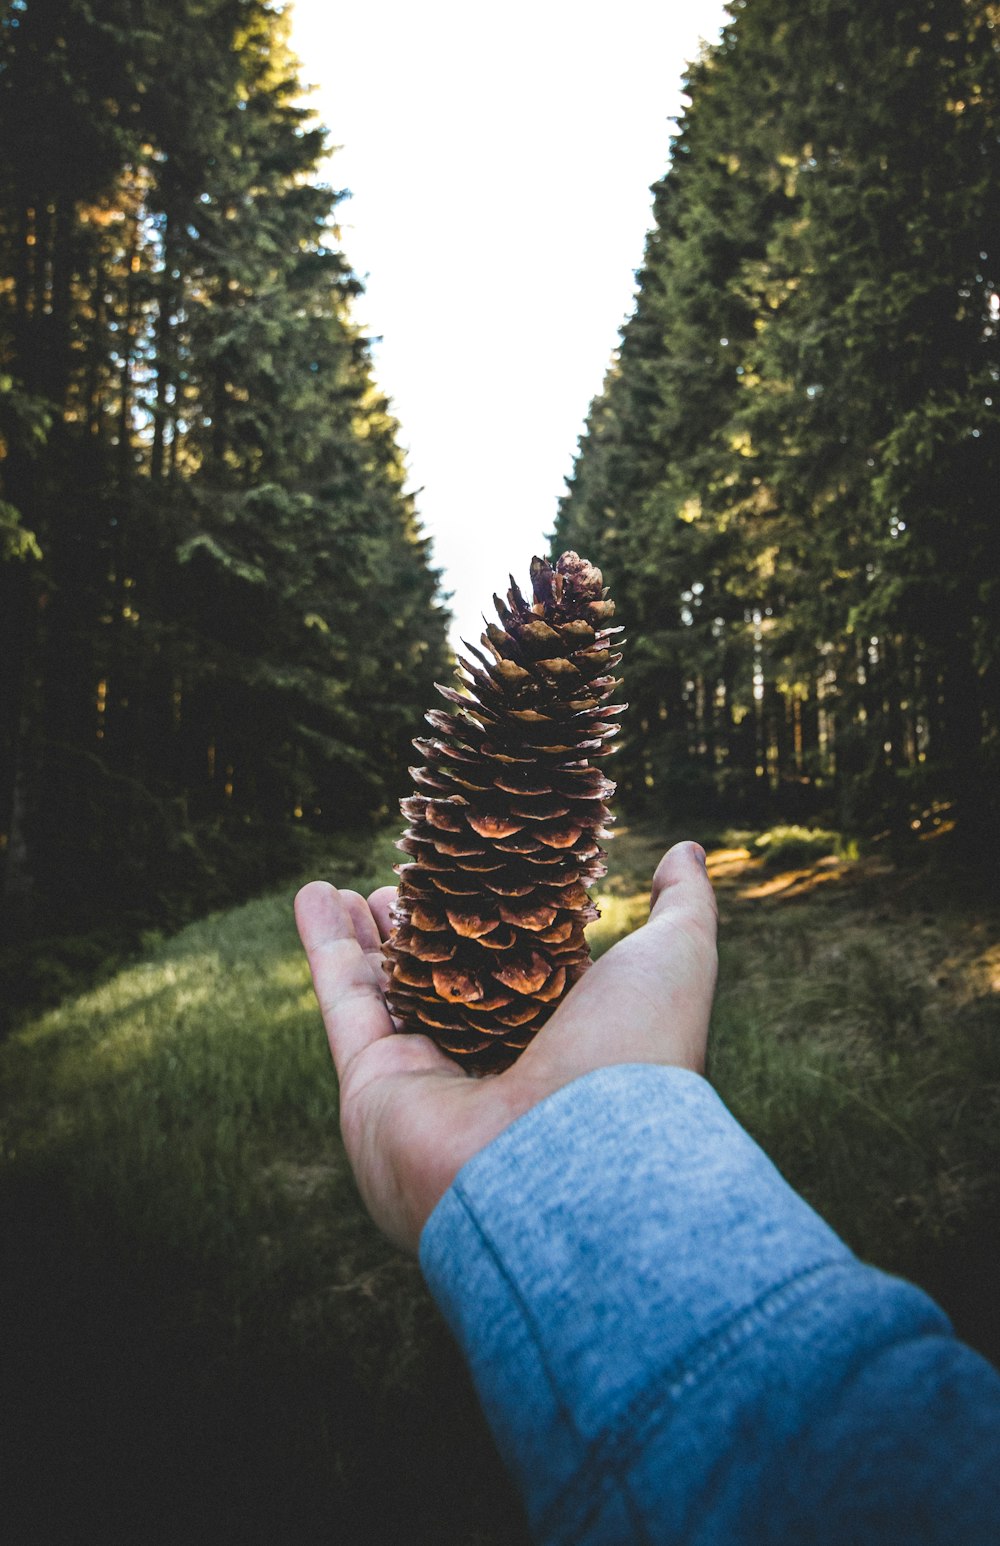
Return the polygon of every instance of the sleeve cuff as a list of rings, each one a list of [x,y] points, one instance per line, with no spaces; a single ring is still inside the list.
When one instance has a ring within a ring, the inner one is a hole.
[[[857,1297],[856,1276],[866,1278],[863,1342],[877,1343],[900,1318],[899,1290],[907,1300],[904,1318],[925,1332],[949,1330],[944,1316],[920,1292],[862,1268],[842,1242],[786,1183],[701,1077],[680,1069],[626,1065],[600,1070],[572,1083],[519,1120],[464,1167],[425,1225],[420,1251],[424,1275],[466,1355],[498,1444],[520,1483],[536,1533],[545,1540],[641,1540],[630,1474],[667,1424],[671,1430],[669,1449],[690,1468],[660,1500],[680,1528],[699,1473],[712,1466],[711,1434],[703,1429],[705,1396],[733,1378],[772,1385],[792,1335],[797,1378],[831,1362],[828,1338],[844,1334],[836,1303]],[[776,1370],[761,1372],[761,1362],[777,1359]],[[791,1411],[779,1419],[795,1431]]]

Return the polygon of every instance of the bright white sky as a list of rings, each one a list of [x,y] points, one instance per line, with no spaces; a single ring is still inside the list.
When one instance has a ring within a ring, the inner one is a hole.
[[[317,88],[311,99],[337,147],[328,180],[353,195],[339,207],[344,250],[367,287],[356,309],[359,322],[383,340],[375,349],[376,380],[393,401],[422,518],[456,616],[455,637],[479,638],[482,612],[511,569],[523,585],[532,554],[544,550],[591,398],[598,392],[631,300],[651,215],[649,187],[666,169],[672,121],[681,109],[681,76],[704,38],[714,42],[725,19],[722,0],[512,0],[499,7],[468,0],[293,1],[293,39],[305,80]]]

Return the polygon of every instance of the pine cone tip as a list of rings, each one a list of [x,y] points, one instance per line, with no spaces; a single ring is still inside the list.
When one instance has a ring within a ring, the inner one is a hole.
[[[553,565],[547,559],[536,556],[531,561],[530,572],[535,602],[545,606],[570,606],[574,604],[603,599],[606,594],[601,571],[572,551],[566,551]]]

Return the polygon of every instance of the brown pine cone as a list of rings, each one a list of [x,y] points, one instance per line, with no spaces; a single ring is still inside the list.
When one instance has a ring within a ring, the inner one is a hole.
[[[489,623],[481,639],[485,652],[466,644],[475,662],[459,657],[462,693],[438,686],[455,711],[426,714],[435,737],[413,742],[425,764],[410,770],[419,789],[400,806],[410,824],[398,845],[410,859],[397,867],[399,886],[392,933],[386,947],[389,1005],[404,1031],[424,1033],[473,1073],[496,1072],[513,1063],[591,960],[583,926],[598,915],[585,886],[605,873],[606,801],[616,787],[591,762],[612,749],[605,744],[619,729],[608,721],[625,708],[604,703],[620,684],[611,673],[622,658],[611,647],[613,610],[599,570],[569,551],[554,564],[536,557],[531,565],[533,604],[526,602],[512,577],[507,604],[494,597],[502,627]]]

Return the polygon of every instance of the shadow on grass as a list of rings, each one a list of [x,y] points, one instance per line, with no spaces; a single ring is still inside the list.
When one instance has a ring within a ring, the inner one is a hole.
[[[2,1224],[12,1263],[0,1291],[5,1338],[2,1358],[5,1539],[20,1546],[93,1541],[151,1546],[235,1546],[253,1542],[433,1543],[437,1546],[517,1546],[526,1539],[518,1504],[497,1458],[459,1356],[420,1283],[416,1268],[371,1240],[357,1245],[369,1268],[366,1281],[343,1284],[342,1305],[336,1308],[324,1273],[318,1306],[316,1277],[305,1260],[279,1259],[270,1281],[234,1289],[232,1263],[174,1252],[137,1253],[133,1242],[85,1218],[55,1177],[38,1174],[4,1197]]]
[[[337,1088],[292,919],[289,890],[204,919],[171,940],[150,941],[145,959],[19,1029],[1,1050],[0,1225],[7,1265],[0,1286],[0,1447],[4,1456],[4,1538],[19,1546],[89,1543],[153,1546],[402,1541],[447,1546],[517,1546],[526,1539],[520,1513],[456,1352],[413,1264],[382,1241],[361,1210],[337,1136]],[[384,879],[388,851],[365,865],[330,864],[337,877],[366,889]]]

